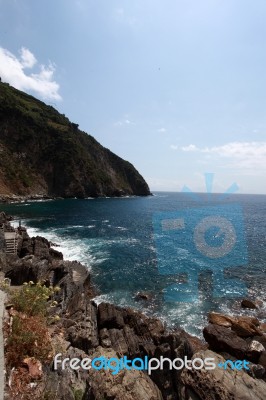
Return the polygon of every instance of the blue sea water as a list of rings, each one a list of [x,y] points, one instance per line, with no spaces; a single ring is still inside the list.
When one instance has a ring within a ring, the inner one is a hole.
[[[230,285],[225,288],[225,298],[213,297],[213,281],[210,272],[204,272],[204,260],[193,256],[191,244],[194,239],[189,236],[177,247],[176,255],[171,254],[171,261],[176,267],[167,274],[162,274],[160,246],[158,249],[158,237],[166,235],[165,240],[171,239],[171,232],[159,232],[154,223],[158,215],[170,215],[174,213],[185,216],[185,225],[190,227],[192,233],[195,225],[195,209],[207,210],[213,206],[223,207],[237,204],[243,211],[241,227],[236,229],[236,235],[241,237],[241,246],[238,247],[237,261],[227,267],[221,266],[225,273],[226,278],[233,278],[239,282],[239,287],[246,285],[247,295],[266,300],[266,195],[231,195],[221,200],[218,194],[212,195],[211,200],[207,194],[200,194],[197,202],[183,193],[156,192],[154,196],[142,197],[56,200],[46,201],[35,201],[5,205],[1,205],[1,209],[16,217],[15,227],[21,219],[23,225],[28,226],[28,231],[31,236],[42,235],[58,245],[66,258],[83,262],[90,269],[93,281],[100,293],[96,301],[108,300],[118,305],[134,307],[161,318],[170,326],[180,325],[192,334],[200,335],[203,327],[206,323],[207,313],[212,310],[239,313],[239,299],[231,296]],[[166,302],[164,296],[168,286],[179,284],[181,288],[187,279],[183,269],[180,275],[178,268],[189,264],[193,260],[196,270],[201,263],[197,298],[192,302],[178,301]],[[137,300],[135,296],[138,291],[150,292],[151,301]],[[248,261],[244,256],[245,249],[248,256]],[[220,285],[224,286],[223,277]]]

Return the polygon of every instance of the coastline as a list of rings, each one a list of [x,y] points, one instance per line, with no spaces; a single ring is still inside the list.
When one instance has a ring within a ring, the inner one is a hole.
[[[154,194],[150,192],[149,194],[145,195],[133,195],[121,194],[120,196],[114,195],[116,196],[106,196],[84,197],[61,197],[45,195],[34,194],[28,195],[0,195],[0,204],[8,204],[19,203],[43,201],[63,200],[70,199],[82,199],[80,200],[89,199],[102,199],[100,198],[106,199],[110,198],[111,199],[115,198],[118,199],[130,198],[141,197],[147,197],[154,196]]]
[[[196,336],[201,339],[203,338],[203,328],[207,325],[208,321],[207,315],[211,308],[202,311],[202,304],[192,306],[188,304],[184,303],[182,309],[180,304],[174,310],[173,314],[167,314],[168,307],[157,303],[162,300],[154,297],[152,291],[149,298],[145,300],[139,298],[135,301],[139,291],[150,294],[148,289],[135,289],[134,293],[129,291],[121,292],[117,288],[112,292],[103,288],[102,292],[99,288],[95,301],[98,303],[102,302],[110,302],[122,307],[130,307],[162,321],[171,329],[178,326],[185,330],[190,334]],[[65,260],[81,262],[89,271],[98,263],[105,259],[105,247],[101,248],[101,252],[95,252],[94,243],[92,246],[84,240],[84,236],[78,237],[72,234],[80,229],[80,233],[85,228],[93,228],[95,225],[86,225],[81,222],[80,225],[72,225],[65,224],[63,229],[58,225],[53,230],[53,221],[48,221],[48,225],[44,225],[42,221],[45,217],[38,218],[38,214],[36,220],[41,222],[34,223],[35,217],[32,217],[32,226],[30,222],[31,218],[21,219],[22,225],[25,225],[30,236],[39,236],[47,238],[54,249],[62,252]],[[240,308],[240,300],[232,302],[216,304],[212,311],[216,311],[224,314],[247,315],[251,315],[255,316],[258,314],[253,310],[250,311]],[[266,301],[262,309],[260,309],[260,318],[266,322]],[[193,316],[198,308],[199,312],[199,318],[190,317],[188,310],[194,306]],[[17,216],[13,222],[18,226],[20,218]],[[104,219],[104,223],[111,223]],[[187,314],[189,319],[185,320]],[[193,323],[196,328],[193,328]],[[95,224],[95,222],[88,223]],[[88,229],[92,232],[94,230]]]
[[[61,318],[53,327],[52,339],[60,341],[66,355],[112,356],[125,355],[129,357],[167,357],[171,359],[178,357],[193,357],[211,355],[215,358],[224,356],[251,359],[254,366],[250,375],[243,371],[223,371],[216,370],[208,375],[200,371],[174,371],[167,368],[163,371],[155,371],[149,376],[141,371],[121,371],[118,376],[127,376],[131,389],[127,389],[126,383],[119,383],[109,371],[95,371],[73,377],[73,371],[68,369],[62,376],[62,371],[54,371],[52,363],[35,387],[42,388],[45,381],[50,392],[57,390],[57,398],[72,399],[70,392],[66,395],[70,383],[82,391],[82,399],[90,398],[88,394],[97,400],[108,398],[110,391],[115,393],[113,399],[175,399],[188,400],[193,392],[197,399],[213,399],[215,394],[223,392],[221,399],[246,399],[244,390],[255,395],[251,398],[262,400],[266,389],[265,367],[258,362],[264,363],[265,356],[266,328],[254,317],[238,319],[213,313],[209,318],[210,323],[205,329],[204,335],[208,345],[178,328],[170,330],[158,319],[149,317],[140,312],[106,303],[96,304],[93,300],[95,293],[91,283],[90,274],[86,267],[76,261],[64,261],[61,253],[51,247],[48,241],[41,237],[30,238],[25,230],[21,230],[18,249],[18,256],[6,254],[2,248],[1,268],[6,278],[10,279],[12,285],[20,285],[26,281],[46,281],[55,286],[59,286],[61,290],[56,297],[57,305],[55,311]],[[250,350],[251,343],[254,348],[254,342],[259,343],[256,349]],[[133,389],[136,384],[139,390],[137,396]]]

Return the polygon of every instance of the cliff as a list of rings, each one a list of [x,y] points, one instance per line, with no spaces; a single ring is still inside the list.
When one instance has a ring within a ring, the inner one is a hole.
[[[19,91],[5,83],[0,82],[0,196],[16,195],[21,196],[37,195],[55,197],[75,197],[82,198],[86,197],[136,195],[149,195],[150,193],[148,185],[132,164],[122,159],[101,145],[90,135],[78,130],[78,125],[70,122],[68,118],[61,114],[52,107],[23,92]]]

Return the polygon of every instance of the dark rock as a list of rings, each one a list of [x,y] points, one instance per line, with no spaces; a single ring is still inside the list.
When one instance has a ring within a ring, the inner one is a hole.
[[[63,260],[63,256],[62,252],[56,250],[52,248],[49,248],[49,255],[54,259]]]
[[[106,328],[110,329],[114,328],[119,329],[123,328],[125,324],[124,321],[123,316],[123,312],[120,308],[113,305],[114,304],[106,303],[101,303],[98,307],[98,321],[99,329]]]
[[[245,340],[237,336],[237,334],[229,329],[222,326],[211,324],[204,328],[203,333],[205,339],[208,343],[211,349],[215,351],[222,352],[227,352],[235,356],[239,359],[244,359],[246,355],[248,349],[248,345]]]
[[[264,379],[266,370],[265,369],[262,365],[258,364],[249,363],[248,368],[249,366],[249,370],[247,370],[247,373],[254,378],[260,379]]]
[[[71,312],[67,311],[66,326],[68,326],[70,321],[74,323],[71,326],[67,328],[67,338],[71,343],[73,347],[76,347],[88,353],[91,349],[96,347],[99,345],[97,325],[97,312],[96,308],[94,304],[86,300],[84,296],[77,294],[72,298],[68,304],[67,309],[73,311]],[[73,304],[75,304],[74,310],[73,308]]]
[[[148,292],[138,292],[135,297],[136,300],[144,300],[148,301],[151,300],[152,296],[152,294]]]
[[[259,361],[258,359],[258,363],[264,367],[266,371],[266,351],[263,351],[260,356]]]
[[[258,308],[255,302],[249,299],[243,299],[241,302],[241,307],[245,308],[256,309]]]

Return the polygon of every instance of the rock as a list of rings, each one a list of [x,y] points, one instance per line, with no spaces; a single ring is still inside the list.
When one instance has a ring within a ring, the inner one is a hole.
[[[252,361],[257,363],[262,352],[266,350],[265,349],[263,345],[257,341],[255,340],[253,340],[249,345],[248,349],[247,354],[248,359],[252,360]]]
[[[67,306],[67,310],[71,309],[72,313],[68,312],[65,326],[67,326],[67,339],[71,342],[72,346],[80,349],[87,353],[93,348],[97,347],[99,345],[97,325],[97,310],[94,304],[90,302],[91,301],[86,302],[86,298],[77,293],[71,300]],[[67,325],[73,321],[72,325],[70,327]],[[75,309],[73,309],[73,303],[76,305]]]
[[[136,300],[151,300],[152,296],[152,294],[148,292],[138,292],[135,297]]]
[[[108,328],[109,329],[114,328],[121,329],[125,325],[123,317],[123,313],[121,309],[109,303],[101,303],[98,307],[98,324],[100,329],[104,328]]]
[[[249,363],[249,371],[248,369],[247,373],[254,378],[260,379],[264,379],[266,370],[265,369],[262,365],[258,364]]]
[[[99,333],[100,341],[100,345],[103,347],[110,348],[112,345],[109,333],[110,332],[106,329],[108,328],[102,328]]]
[[[202,370],[191,369],[193,370],[183,369],[180,379],[181,383],[179,390],[179,400],[217,400],[265,400],[266,384],[264,381],[251,378],[246,372],[235,370],[218,368],[211,370],[200,369]],[[215,358],[216,365],[225,361],[223,357],[209,350],[196,353],[193,357],[202,359],[207,358]]]
[[[106,399],[111,400],[164,400],[158,388],[148,376],[148,375],[141,371],[135,370],[122,370],[116,374],[114,374],[109,370],[102,369],[98,371],[90,368],[86,393],[84,398],[88,399],[101,400]],[[96,352],[92,354],[92,358],[101,357],[103,356],[109,359],[113,357],[117,358],[117,354],[111,349],[106,349],[98,347]]]
[[[244,359],[246,355],[248,349],[248,345],[245,340],[237,336],[237,334],[229,329],[222,326],[211,324],[204,328],[203,333],[205,339],[209,344],[211,349],[215,351],[222,352],[227,352],[232,355],[240,359]]]
[[[41,380],[43,386],[41,391],[43,399],[70,400],[82,399],[85,394],[87,382],[86,381],[88,376],[87,371],[82,369],[76,370],[71,369],[67,362],[63,371],[62,368],[62,364],[58,363],[57,370],[51,369],[45,369],[45,380]],[[77,358],[82,359],[88,357],[85,353],[78,349],[72,347],[68,342],[61,338],[60,341],[55,343],[55,347],[59,348],[63,358]]]
[[[266,323],[261,323],[259,326],[260,330],[264,333],[266,333]]]
[[[237,320],[232,322],[232,330],[236,332],[238,336],[245,337],[251,337],[262,333],[260,331],[252,322],[248,322],[250,321],[244,319],[238,318]]]
[[[219,313],[211,312],[210,314],[209,312],[208,319],[209,323],[215,324],[221,326],[227,327],[231,327],[232,325],[232,318],[229,318],[231,317]]]
[[[23,361],[23,364],[27,365],[27,366],[31,379],[40,379],[43,375],[42,365],[41,362],[33,357],[29,358],[25,358]]]
[[[256,309],[258,308],[255,302],[249,299],[243,299],[241,302],[241,307],[244,308]]]
[[[245,322],[249,324],[251,324],[257,327],[259,327],[260,323],[260,320],[259,322],[258,318],[250,316],[237,316],[239,317],[235,317],[232,319],[236,322]]]
[[[264,367],[266,370],[266,351],[263,351],[260,356],[259,361],[258,359],[258,363]]]

